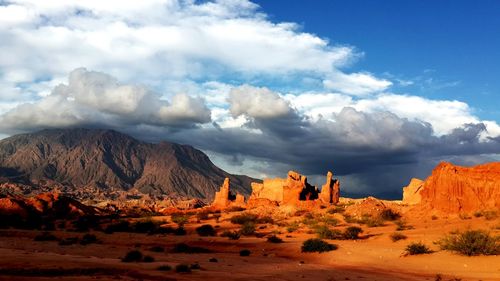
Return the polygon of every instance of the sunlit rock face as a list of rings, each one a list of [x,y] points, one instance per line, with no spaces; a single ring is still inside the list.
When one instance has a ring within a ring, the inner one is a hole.
[[[404,187],[403,190],[403,198],[402,203],[408,205],[415,205],[420,203],[421,201],[421,194],[424,181],[421,180],[416,178],[412,178],[408,186]]]
[[[232,194],[230,190],[230,179],[226,177],[219,191],[215,193],[215,197],[212,206],[219,209],[223,209],[232,206],[242,206],[245,204],[245,200],[244,196],[240,194],[235,194],[237,195]]]
[[[329,171],[326,178],[326,182],[322,187],[322,191],[318,190],[316,186],[310,185],[307,181],[307,177],[295,171],[289,171],[286,178],[264,179],[263,183],[252,183],[252,193],[248,202],[249,206],[255,206],[260,204],[299,207],[314,207],[325,206],[338,203],[339,199],[340,187],[339,181],[333,178],[333,174]]]
[[[500,162],[489,163],[471,167],[464,167],[456,166],[450,163],[444,162],[438,165],[433,171],[431,175],[423,182],[420,193],[421,200],[417,207],[448,213],[470,212],[480,210],[500,209]]]

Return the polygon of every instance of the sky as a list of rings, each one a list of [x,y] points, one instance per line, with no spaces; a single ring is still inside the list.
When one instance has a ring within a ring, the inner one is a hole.
[[[189,144],[206,152],[215,164],[230,172],[261,178],[283,176],[292,169],[307,175],[313,184],[321,185],[329,169],[341,180],[342,190],[351,194],[368,194],[396,198],[412,177],[425,178],[441,160],[461,165],[471,165],[498,160],[500,152],[500,113],[498,109],[500,88],[500,19],[496,13],[500,7],[498,1],[252,1],[240,0],[198,1],[162,0],[128,1],[61,1],[12,0],[0,2],[0,138],[48,128],[82,127],[115,129],[149,142],[165,140]]]

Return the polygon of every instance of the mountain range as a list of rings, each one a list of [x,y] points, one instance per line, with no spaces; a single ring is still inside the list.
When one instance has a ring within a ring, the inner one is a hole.
[[[92,198],[93,193],[108,194],[115,192],[134,192],[156,196],[166,196],[170,198],[195,198],[211,200],[226,177],[231,179],[231,189],[245,195],[251,193],[250,183],[257,180],[247,176],[230,174],[214,165],[205,153],[190,146],[163,141],[159,143],[147,143],[113,130],[89,129],[74,128],[76,129],[54,129],[44,130],[34,133],[16,135],[0,140],[0,181],[15,182],[35,186],[56,186],[61,190]]]

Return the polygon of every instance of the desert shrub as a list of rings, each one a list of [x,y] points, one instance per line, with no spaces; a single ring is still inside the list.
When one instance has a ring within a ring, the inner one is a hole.
[[[328,227],[323,225],[324,226],[319,226],[315,229],[316,235],[317,233],[318,238],[323,239],[340,239],[343,237],[342,233],[338,230],[333,230]]]
[[[338,246],[334,244],[331,244],[320,239],[314,238],[307,240],[303,242],[301,249],[302,252],[318,252],[320,253],[334,250],[338,249]]]
[[[174,235],[179,236],[183,236],[187,234],[187,233],[184,227],[183,226],[179,226],[176,230],[175,228]]]
[[[493,210],[483,210],[481,211],[476,211],[474,214],[475,217],[483,217],[487,220],[493,220],[499,217],[497,211]]]
[[[154,252],[163,252],[165,251],[164,247],[160,246],[154,246],[150,248],[149,247],[149,251]]]
[[[208,249],[200,247],[193,246],[189,246],[188,244],[183,243],[179,243],[175,245],[174,244],[173,252],[176,253],[187,253],[191,254],[198,253],[211,253],[212,251]]]
[[[169,265],[162,265],[158,267],[157,266],[157,270],[162,271],[168,271],[172,270],[172,267]]]
[[[78,237],[70,237],[62,239],[58,242],[59,245],[64,246],[72,245],[78,243]]]
[[[221,235],[221,237],[227,237],[231,240],[238,240],[240,237],[240,233],[236,231],[229,231],[228,230],[224,231]]]
[[[141,233],[154,233],[158,230],[160,222],[156,222],[150,219],[146,219],[144,220],[139,220],[135,222],[132,226],[133,233],[134,232]]]
[[[49,232],[42,232],[34,237],[34,241],[54,241],[58,240],[58,238]]]
[[[406,224],[408,223],[404,220],[400,219],[400,220],[395,221],[396,226],[397,226],[396,230],[399,231],[407,230],[409,229],[413,229],[413,226]]]
[[[195,270],[201,269],[201,267],[199,263],[195,262],[196,263],[192,263],[190,266],[190,269]]]
[[[209,219],[209,212],[203,211],[196,213],[196,217],[198,221],[207,220]]]
[[[108,224],[105,229],[104,232],[109,234],[115,232],[131,232],[130,224],[128,221],[124,220],[121,220],[115,223]]]
[[[465,213],[460,213],[459,216],[459,218],[463,220],[467,220],[472,218],[471,216]]]
[[[151,256],[147,255],[148,256],[144,256],[143,261],[143,262],[148,263],[154,262],[155,260],[155,258]]]
[[[122,262],[139,262],[142,260],[143,256],[143,255],[140,251],[136,250],[131,250],[133,251],[129,251],[122,259]]]
[[[97,241],[97,237],[95,235],[91,234],[85,234],[80,241],[81,246],[82,245],[86,245],[90,244],[98,242]]]
[[[228,208],[225,210],[228,212],[238,212],[246,210],[245,208],[238,206],[232,206]]]
[[[432,215],[431,218],[431,220],[436,220],[439,218],[435,215]]]
[[[210,258],[209,261],[209,262],[216,263],[218,262],[218,259],[214,258]]]
[[[347,228],[346,228],[343,233],[343,238],[349,240],[354,240],[359,239],[359,234],[363,232],[363,231],[360,227],[352,226]]]
[[[213,216],[214,220],[215,218],[216,223],[220,223],[219,222],[221,215],[222,214],[214,213]]]
[[[275,235],[273,235],[267,238],[267,242],[274,243],[283,243],[283,240]]]
[[[256,223],[261,224],[273,224],[274,222],[274,220],[269,216],[263,216],[265,217],[261,217],[257,218],[257,219]]]
[[[190,273],[191,271],[191,269],[189,265],[185,264],[178,264],[177,266],[176,264],[175,271],[178,273]]]
[[[179,213],[175,213],[171,215],[171,218],[172,222],[176,223],[179,227],[181,227],[189,221],[190,215],[186,214]]]
[[[337,206],[332,207],[327,210],[327,212],[328,214],[343,213],[345,210],[344,206],[337,205]]]
[[[243,224],[240,230],[241,235],[248,236],[255,234],[255,229],[256,231],[255,224],[252,222],[247,222]]]
[[[415,243],[411,243],[405,247],[405,252],[410,255],[415,255],[432,253],[432,252],[426,245],[421,242],[413,242]]]
[[[231,217],[230,221],[232,222],[230,223],[243,225],[246,223],[251,223],[255,224],[257,222],[258,218],[258,216],[254,214],[246,213],[242,214]]]
[[[396,242],[400,240],[403,240],[407,238],[407,236],[399,232],[395,232],[391,234],[390,237],[393,242]]]
[[[100,228],[100,218],[97,216],[88,215],[90,216],[81,216],[79,217],[74,221],[72,223],[73,226],[75,231],[84,232],[91,230],[89,229],[99,230]]]
[[[389,221],[393,221],[398,219],[401,218],[401,215],[397,212],[389,208],[382,210],[379,215],[381,219]]]
[[[384,221],[380,216],[375,218],[371,216],[367,215],[364,215],[359,221],[358,219],[358,223],[367,225],[369,227],[375,227],[384,226]]]
[[[463,255],[471,256],[478,255],[493,255],[500,254],[500,237],[495,237],[491,236],[488,232],[481,230],[467,230],[467,231],[455,234],[451,234],[445,237],[437,242],[441,249],[448,250],[459,253]]]
[[[244,249],[240,251],[239,254],[241,256],[250,256],[251,252],[251,251],[247,249]]]
[[[206,224],[196,228],[196,231],[199,236],[216,236],[216,231],[213,227],[212,225]]]
[[[289,224],[288,225],[286,229],[289,233],[296,231],[299,227],[299,223],[296,221],[293,222]]]

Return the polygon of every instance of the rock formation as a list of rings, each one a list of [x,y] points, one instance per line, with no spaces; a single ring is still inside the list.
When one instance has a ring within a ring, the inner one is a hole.
[[[423,189],[423,183],[425,183],[421,180],[416,178],[412,178],[408,186],[404,187],[403,190],[403,198],[402,203],[404,204],[411,205],[415,205],[420,203],[421,201],[421,193]]]
[[[245,199],[243,195],[239,194],[233,195],[230,190],[230,180],[229,178],[225,178],[225,179],[222,186],[220,187],[220,191],[219,191],[215,193],[215,198],[212,204],[213,207],[222,209],[231,206],[243,206],[245,203]]]
[[[471,212],[479,210],[487,210],[500,209],[500,162],[489,163],[471,167],[464,167],[456,166],[450,163],[442,162],[433,171],[431,175],[425,181],[422,185],[420,193],[421,201],[418,205],[418,209],[439,211],[446,213],[454,213]]]
[[[337,179],[333,179],[333,174],[329,171],[327,174],[326,182],[322,187],[321,191],[319,195],[319,199],[324,203],[329,204],[334,204],[338,203],[340,195],[340,189],[339,182]]]
[[[328,205],[338,203],[340,189],[338,180],[333,178],[333,174],[328,171],[326,182],[321,192],[314,186],[310,185],[307,181],[307,177],[295,171],[289,171],[286,179],[279,178],[273,179],[264,179],[263,183],[252,183],[252,193],[249,199],[248,206],[257,206],[264,203],[265,199],[265,205],[296,206],[309,207],[315,205]]]

